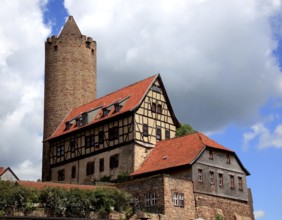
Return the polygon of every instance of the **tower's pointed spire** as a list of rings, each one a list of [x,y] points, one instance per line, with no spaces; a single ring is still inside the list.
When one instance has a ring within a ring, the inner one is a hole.
[[[74,16],[69,16],[69,17],[64,26],[59,36],[61,37],[62,36],[70,36],[70,35],[72,36],[81,37],[81,33],[73,17]]]

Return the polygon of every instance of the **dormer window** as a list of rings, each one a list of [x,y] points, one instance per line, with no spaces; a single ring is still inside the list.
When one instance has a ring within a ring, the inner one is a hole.
[[[65,129],[66,130],[70,129],[72,125],[70,122],[66,122],[65,125],[66,126]]]
[[[102,110],[103,112],[103,116],[105,117],[106,115],[107,117],[110,111],[109,109],[105,108],[103,108]]]
[[[122,107],[120,104],[121,103],[117,103],[113,106],[115,107],[115,112],[119,112]]]
[[[76,126],[78,127],[82,126],[82,121],[80,117],[78,118],[76,118]]]
[[[88,122],[88,113],[86,112],[82,114],[81,119],[82,125],[86,125]]]

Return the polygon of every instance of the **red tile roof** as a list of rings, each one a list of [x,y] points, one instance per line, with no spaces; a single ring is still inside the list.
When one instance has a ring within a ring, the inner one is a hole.
[[[65,131],[66,126],[65,123],[79,116],[83,113],[100,107],[106,107],[116,102],[124,99],[128,97],[126,102],[119,112],[114,112],[113,108],[108,115],[109,116],[97,118],[90,122],[85,126],[88,126],[92,124],[97,123],[104,120],[133,110],[138,107],[145,96],[147,91],[154,82],[160,75],[155,75],[138,82],[123,88],[91,102],[81,106],[73,109],[67,116],[57,129],[52,136],[47,139],[48,140],[62,135],[73,131],[79,129],[84,126],[77,127],[74,125],[69,129]],[[102,114],[101,108],[99,113]]]
[[[62,183],[46,182],[42,182],[26,181],[20,180],[16,182],[19,183],[17,184],[27,187],[31,187],[39,190],[40,189],[47,187],[59,187],[67,189],[71,189],[75,188],[85,190],[91,190],[102,187],[110,188],[114,188],[110,186],[101,186],[87,185],[69,184]]]
[[[4,173],[6,169],[4,167],[0,167],[0,176]]]
[[[171,139],[163,141],[158,142],[148,157],[143,163],[140,168],[130,175],[133,176],[167,169],[170,168],[177,167],[185,165],[190,165],[199,157],[202,152],[206,147],[210,147],[221,150],[228,151],[234,153],[233,151],[221,145],[199,132],[197,132],[192,134],[181,137]]]

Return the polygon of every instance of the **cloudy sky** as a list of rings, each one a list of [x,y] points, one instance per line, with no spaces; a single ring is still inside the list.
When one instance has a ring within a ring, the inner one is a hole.
[[[98,46],[98,96],[102,96],[117,89],[157,73],[161,74],[170,99],[178,119],[182,122],[191,124],[194,128],[207,134],[220,143],[235,150],[252,175],[248,179],[248,185],[252,188],[256,219],[271,220],[281,218],[282,200],[282,77],[282,4],[280,0],[142,0],[107,0],[103,1],[93,0],[24,0],[2,0],[0,10],[0,126],[0,166],[10,166],[21,179],[35,180],[41,177],[44,70],[44,43],[47,37],[58,34],[68,15],[73,15],[82,33],[95,39]]]

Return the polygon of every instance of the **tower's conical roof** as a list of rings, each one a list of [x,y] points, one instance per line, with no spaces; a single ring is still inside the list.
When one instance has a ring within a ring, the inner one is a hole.
[[[64,26],[59,36],[61,37],[62,36],[70,36],[70,35],[72,36],[81,37],[81,33],[73,17],[74,16],[69,16],[69,17]]]

